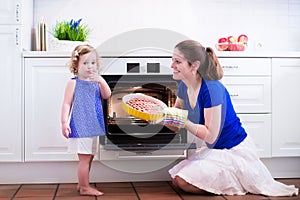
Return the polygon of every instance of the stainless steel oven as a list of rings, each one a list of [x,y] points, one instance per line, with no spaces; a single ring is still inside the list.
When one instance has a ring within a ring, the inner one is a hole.
[[[172,71],[170,67],[171,57],[162,57],[128,56],[126,57],[103,57],[102,61],[104,68],[102,75],[109,85],[112,91],[112,96],[103,102],[104,114],[106,122],[106,135],[100,138],[100,161],[119,160],[174,160],[187,157],[187,149],[195,148],[195,144],[191,144],[187,142],[187,131],[183,129],[176,133],[161,124],[153,124],[143,120],[130,116],[122,109],[121,102],[124,95],[132,93],[142,93],[156,98],[162,101],[168,106],[174,106],[178,82],[172,79]]]

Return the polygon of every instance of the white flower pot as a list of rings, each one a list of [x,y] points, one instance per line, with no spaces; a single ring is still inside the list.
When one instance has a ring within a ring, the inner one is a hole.
[[[56,38],[50,38],[48,47],[48,51],[66,51],[70,52],[74,50],[76,46],[86,44],[88,44],[88,42],[77,41],[63,40],[59,40]]]

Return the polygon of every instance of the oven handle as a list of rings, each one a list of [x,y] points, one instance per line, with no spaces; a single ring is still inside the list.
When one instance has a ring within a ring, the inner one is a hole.
[[[178,158],[186,158],[187,156],[187,150],[185,150],[184,149],[183,154],[171,155],[167,154],[169,155],[154,155],[150,152],[136,152],[136,155],[118,155],[118,159],[134,159],[132,158],[139,159],[146,159],[151,158],[162,159],[171,158],[169,159],[173,158],[171,159]]]

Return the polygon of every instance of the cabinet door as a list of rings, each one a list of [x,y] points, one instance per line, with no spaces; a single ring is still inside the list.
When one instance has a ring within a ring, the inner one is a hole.
[[[271,157],[271,114],[240,114],[238,115],[242,123],[242,124],[246,131],[248,135],[252,137],[256,146],[258,155],[263,158],[267,157]]]
[[[221,80],[227,88],[230,95],[235,109],[237,113],[271,113],[271,77],[225,77]]]
[[[272,156],[300,156],[300,87],[300,58],[294,59],[279,58],[277,59],[272,59],[272,113],[273,117],[272,122]]]
[[[1,128],[0,151],[0,162],[9,161],[22,161],[22,141],[21,106],[22,102],[21,95],[21,81],[22,77],[21,68],[21,61],[20,44],[16,40],[16,26],[8,26],[0,25],[0,41],[1,45],[0,52],[1,57],[0,90],[1,97],[0,100],[0,116]]]
[[[67,152],[67,140],[62,136],[61,129],[60,119],[62,100],[63,102],[64,91],[67,81],[70,79],[71,75],[66,65],[70,58],[25,58],[25,139],[25,161],[46,161],[73,160],[77,159],[77,156]]]
[[[0,13],[0,24],[7,24],[5,25],[12,24],[20,24],[21,16],[21,0],[0,0],[0,6],[1,4]]]

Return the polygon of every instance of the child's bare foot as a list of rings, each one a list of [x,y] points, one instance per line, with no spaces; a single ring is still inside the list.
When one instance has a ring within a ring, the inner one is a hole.
[[[80,195],[96,196],[100,196],[104,194],[105,193],[101,192],[94,188],[90,187],[80,187]]]

